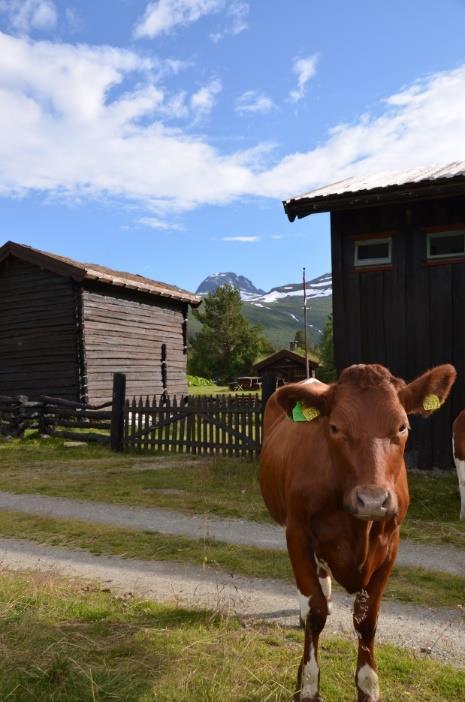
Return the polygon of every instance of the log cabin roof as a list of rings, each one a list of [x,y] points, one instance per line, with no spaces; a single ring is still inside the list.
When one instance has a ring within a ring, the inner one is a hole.
[[[288,349],[281,349],[253,364],[254,370],[258,372],[269,366],[270,366],[282,360],[287,359],[291,360],[295,364],[305,367],[306,366],[305,357],[304,355],[297,353]],[[309,357],[309,368],[315,369],[319,367],[319,364]]]
[[[87,281],[95,281],[129,289],[144,293],[186,302],[193,306],[197,306],[202,302],[200,297],[183,289],[147,278],[136,274],[114,270],[98,264],[80,262],[67,257],[43,251],[24,245],[9,241],[0,248],[0,263],[8,257],[12,256],[63,276],[68,276],[78,282]]]
[[[282,202],[290,222],[314,213],[373,206],[383,203],[399,203],[448,195],[465,194],[465,161],[457,161],[446,165],[426,168],[418,168],[400,172],[384,172],[373,176],[348,178],[295,197]]]

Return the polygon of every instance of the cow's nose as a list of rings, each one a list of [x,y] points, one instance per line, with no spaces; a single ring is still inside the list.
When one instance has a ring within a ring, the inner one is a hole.
[[[381,519],[393,513],[393,497],[391,491],[385,488],[380,488],[373,486],[368,486],[364,487],[358,487],[355,492],[355,506],[354,515],[362,519]]]

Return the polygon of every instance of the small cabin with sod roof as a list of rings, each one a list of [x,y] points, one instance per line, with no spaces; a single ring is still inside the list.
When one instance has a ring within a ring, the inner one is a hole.
[[[333,310],[335,357],[338,371],[354,363],[382,363],[396,375],[410,380],[436,364],[453,363],[458,371],[458,378],[447,404],[427,422],[413,418],[409,447],[410,464],[421,468],[452,467],[451,424],[465,404],[465,162],[455,162],[439,168],[425,168],[364,178],[350,178],[291,199],[282,203],[290,221],[320,212],[330,212],[333,291]]]
[[[112,270],[101,265],[85,263],[8,241],[0,250],[0,394],[37,396],[44,394],[82,402],[97,403],[111,400],[113,372],[122,372],[127,375],[127,395],[178,394],[187,392],[186,365],[187,321],[188,305],[198,306],[202,299],[187,291],[134,274]]]
[[[267,374],[274,376],[279,384],[297,382],[306,379],[306,365],[305,356],[294,351],[286,349],[282,349],[254,363],[253,367],[256,373],[261,377]],[[311,377],[315,377],[315,372],[319,364],[309,357],[309,369]]]

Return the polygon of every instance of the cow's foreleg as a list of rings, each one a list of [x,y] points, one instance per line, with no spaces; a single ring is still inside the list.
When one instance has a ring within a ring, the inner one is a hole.
[[[355,680],[358,696],[358,702],[382,702],[379,689],[379,682],[374,652],[375,636],[381,599],[385,585],[394,564],[397,552],[397,544],[392,549],[389,559],[383,566],[374,573],[366,588],[358,593],[355,599],[353,616],[354,626],[359,640],[357,666]]]
[[[320,674],[318,662],[318,646],[319,636],[324,627],[328,613],[328,604],[319,582],[317,568],[311,546],[306,537],[299,529],[287,528],[286,535],[289,554],[299,592],[301,615],[305,628],[304,651],[299,669],[297,681],[297,688],[294,699],[297,702],[320,702],[319,685]]]

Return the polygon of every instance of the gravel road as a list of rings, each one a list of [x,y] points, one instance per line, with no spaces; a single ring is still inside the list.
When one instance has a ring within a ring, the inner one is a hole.
[[[269,620],[295,626],[298,620],[297,599],[294,587],[279,581],[256,579],[233,575],[211,569],[179,564],[124,559],[117,557],[95,556],[83,551],[41,546],[24,540],[0,539],[0,560],[4,568],[11,570],[36,570],[57,575],[95,579],[115,592],[130,592],[137,596],[197,607],[202,606],[248,618]],[[465,669],[465,631],[463,614],[460,610],[438,609],[402,604],[394,601],[384,601],[379,623],[378,640],[413,649],[420,656],[425,654]],[[337,592],[334,598],[333,614],[329,618],[324,632],[354,638],[351,617],[352,598]]]
[[[41,495],[0,492],[0,509],[7,509],[39,516],[67,518],[96,523],[110,524],[126,528],[155,531],[166,534],[180,535],[200,539],[208,537],[227,543],[255,546],[263,548],[285,549],[284,531],[278,526],[237,519],[220,519],[209,516],[187,515],[166,509],[134,507],[95,502],[89,502]],[[465,576],[465,551],[445,545],[435,546],[414,543],[403,540],[397,560],[398,565],[413,566]]]

